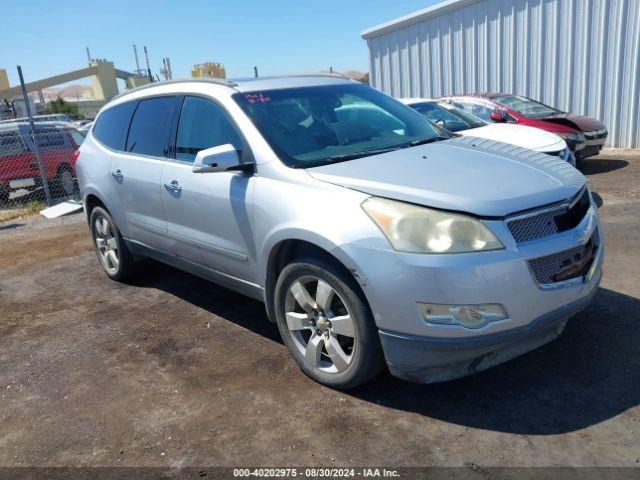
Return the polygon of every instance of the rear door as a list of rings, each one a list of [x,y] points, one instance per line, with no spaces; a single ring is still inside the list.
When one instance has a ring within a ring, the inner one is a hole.
[[[130,239],[151,248],[165,252],[169,250],[166,235],[166,221],[161,196],[161,178],[163,166],[167,157],[168,137],[172,115],[177,98],[173,96],[163,96],[144,99],[138,102],[132,117],[123,151],[113,152],[111,159],[111,190],[113,201],[117,203],[120,218],[116,218],[116,222],[125,222],[127,235]]]
[[[56,177],[60,170],[60,168],[64,166],[71,169],[73,151],[69,140],[62,130],[54,126],[40,126],[36,124],[36,139],[42,161],[46,174],[48,180],[51,181]],[[52,192],[54,195],[61,192]]]
[[[216,270],[244,280],[252,280],[254,276],[253,267],[254,251],[250,225],[251,197],[253,176],[238,172],[193,173],[192,168],[197,152],[204,149],[225,144],[231,144],[246,157],[250,152],[224,109],[211,99],[187,95],[183,100],[175,138],[175,158],[166,163],[162,176],[162,197],[167,219],[167,229],[173,251],[177,256],[198,262]]]
[[[0,131],[0,186],[7,188],[12,180],[32,179],[38,174],[36,163],[36,171],[32,170],[31,155],[17,130]]]

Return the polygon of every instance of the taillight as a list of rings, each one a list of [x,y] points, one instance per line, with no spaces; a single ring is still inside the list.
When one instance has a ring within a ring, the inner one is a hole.
[[[79,150],[75,150],[72,157],[72,164],[75,165],[79,157],[80,153],[80,151]]]

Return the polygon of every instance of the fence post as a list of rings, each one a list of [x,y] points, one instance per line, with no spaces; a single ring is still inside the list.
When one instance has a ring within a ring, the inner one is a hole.
[[[48,205],[52,206],[52,200],[46,175],[35,133],[35,126],[33,117],[30,106],[29,99],[23,76],[22,70],[19,64],[17,68],[21,85],[22,92],[26,110],[30,125],[31,135],[35,153],[39,167],[42,181]]]

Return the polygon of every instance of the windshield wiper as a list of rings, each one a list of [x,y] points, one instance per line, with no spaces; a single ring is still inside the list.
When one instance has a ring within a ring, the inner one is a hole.
[[[339,162],[371,156],[389,152],[394,151],[403,147],[398,145],[397,147],[381,149],[373,150],[367,150],[359,152],[348,154],[341,154],[332,156],[328,158],[329,162]]]
[[[433,137],[416,140],[412,141],[405,145],[405,149],[407,147],[412,147],[426,144],[449,139],[452,137],[439,136],[435,136],[437,137]]]

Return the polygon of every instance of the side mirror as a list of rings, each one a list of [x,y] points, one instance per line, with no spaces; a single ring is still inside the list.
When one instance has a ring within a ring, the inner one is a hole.
[[[213,147],[199,151],[196,156],[192,169],[193,173],[223,172],[233,170],[244,170],[252,164],[244,164],[240,162],[240,158],[238,152],[232,144],[225,144],[219,146]]]
[[[504,117],[501,111],[497,110],[495,110],[491,112],[490,117],[493,122],[502,122],[504,121]]]

